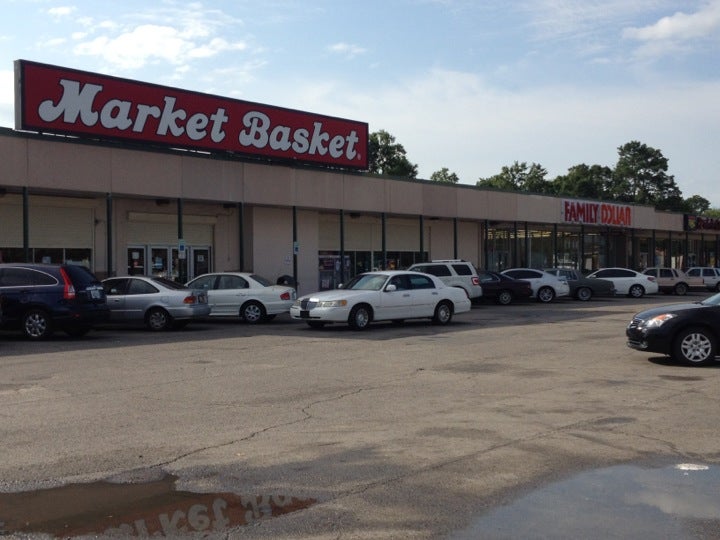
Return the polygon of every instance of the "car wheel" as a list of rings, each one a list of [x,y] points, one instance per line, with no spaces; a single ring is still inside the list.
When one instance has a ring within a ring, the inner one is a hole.
[[[538,291],[537,295],[537,299],[539,302],[546,303],[550,302],[554,299],[555,295],[554,290],[550,287],[541,287]]]
[[[708,330],[701,328],[688,328],[679,333],[675,340],[673,348],[673,357],[677,360],[682,361],[690,365],[698,366],[712,364],[715,360],[715,354],[716,348],[715,337]]]
[[[592,290],[588,287],[582,287],[577,290],[576,294],[576,298],[581,301],[589,301],[592,297]]]
[[[172,319],[168,313],[168,312],[161,308],[153,308],[146,314],[145,322],[148,328],[153,331],[162,331],[170,328],[172,324]]]
[[[513,296],[511,292],[507,290],[503,290],[498,293],[497,298],[497,302],[502,305],[509,305],[511,302],[512,304]]]
[[[33,340],[42,340],[47,338],[53,333],[52,321],[46,312],[40,309],[32,309],[24,314],[22,321],[22,328],[26,337]]]
[[[631,286],[629,290],[628,296],[635,298],[641,298],[644,296],[645,292],[644,288],[640,285],[636,284],[632,286]]]
[[[65,333],[70,337],[77,338],[85,336],[92,328],[88,326],[79,326],[81,327],[76,327],[65,329]]]
[[[266,316],[266,311],[264,307],[261,303],[255,301],[251,301],[246,303],[241,307],[240,316],[247,324],[256,324],[262,322]]]
[[[318,321],[307,321],[308,326],[314,329],[320,329],[324,327],[326,323]]]
[[[674,289],[675,294],[678,295],[683,296],[687,294],[688,290],[688,286],[684,283],[677,283]]]
[[[452,306],[449,302],[443,301],[438,304],[435,309],[433,320],[433,324],[444,325],[449,324],[452,319],[453,314],[453,310]]]
[[[353,308],[350,313],[348,322],[351,327],[356,330],[364,330],[368,326],[372,319],[370,307],[364,304],[360,304]]]

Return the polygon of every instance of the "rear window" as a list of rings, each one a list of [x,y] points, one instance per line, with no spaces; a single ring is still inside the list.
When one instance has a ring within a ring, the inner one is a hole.
[[[84,289],[89,285],[93,285],[99,283],[96,277],[87,267],[78,265],[66,265],[62,267],[66,272],[77,289]]]

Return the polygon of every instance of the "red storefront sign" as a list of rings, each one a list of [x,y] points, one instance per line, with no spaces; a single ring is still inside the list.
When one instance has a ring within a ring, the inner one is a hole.
[[[22,60],[15,61],[16,90],[16,129],[67,134],[73,136],[124,140],[211,151],[229,151],[255,157],[285,161],[297,161],[341,168],[367,169],[368,124],[360,122],[211,95]]]
[[[607,203],[592,202],[568,200],[563,200],[563,221],[569,223],[579,223],[597,225],[622,226],[632,226],[632,207],[628,205],[622,205]]]

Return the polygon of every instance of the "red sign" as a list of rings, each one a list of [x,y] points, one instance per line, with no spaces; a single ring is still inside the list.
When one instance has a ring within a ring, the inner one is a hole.
[[[563,221],[570,223],[578,223],[598,225],[623,226],[632,226],[632,207],[627,205],[620,205],[616,204],[567,200],[563,200]]]
[[[368,124],[365,123],[233,99],[43,64],[19,60],[15,62],[16,90],[16,129],[58,133],[98,138],[127,140],[211,151],[230,151],[254,157],[319,164],[342,168],[367,169]]]

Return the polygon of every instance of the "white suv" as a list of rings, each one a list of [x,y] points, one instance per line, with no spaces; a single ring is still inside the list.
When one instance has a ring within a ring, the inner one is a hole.
[[[426,273],[436,276],[444,283],[449,286],[462,288],[470,300],[482,297],[482,289],[477,271],[471,263],[463,260],[432,260],[434,261],[423,263],[417,263],[410,266],[408,270]]]

